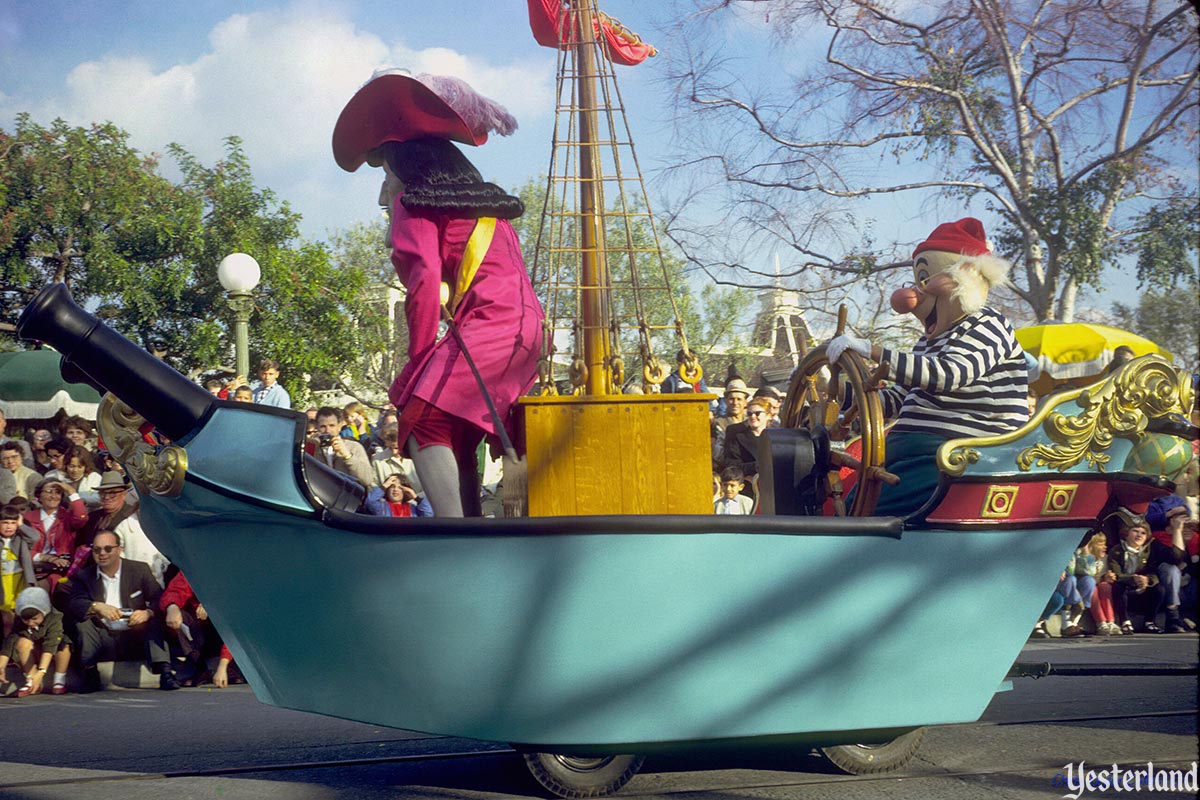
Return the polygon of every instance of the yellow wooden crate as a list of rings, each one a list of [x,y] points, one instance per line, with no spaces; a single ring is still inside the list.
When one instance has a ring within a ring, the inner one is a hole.
[[[528,458],[528,512],[530,516],[619,514],[711,514],[713,510],[708,402],[716,396],[696,394],[561,397],[522,397],[518,405]]]

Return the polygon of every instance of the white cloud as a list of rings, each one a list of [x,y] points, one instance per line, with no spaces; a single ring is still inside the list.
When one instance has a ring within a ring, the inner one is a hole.
[[[258,183],[273,188],[319,230],[342,223],[332,202],[349,184],[333,166],[330,139],[338,113],[353,93],[378,67],[395,66],[462,77],[482,93],[506,105],[521,120],[550,116],[553,106],[553,57],[531,47],[531,58],[513,64],[494,64],[444,48],[415,49],[357,28],[346,16],[301,2],[289,8],[233,15],[214,26],[208,35],[210,50],[190,62],[157,69],[148,58],[111,56],[78,64],[68,73],[63,92],[31,103],[15,97],[0,97],[0,115],[10,117],[18,110],[27,110],[43,125],[59,115],[76,126],[109,120],[130,133],[132,145],[146,152],[161,152],[167,143],[178,142],[207,164],[223,154],[223,140],[232,134],[241,137]],[[370,197],[361,203],[365,215],[370,215],[373,204]]]

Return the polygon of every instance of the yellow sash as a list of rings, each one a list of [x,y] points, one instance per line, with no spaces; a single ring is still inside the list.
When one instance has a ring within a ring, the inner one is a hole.
[[[453,316],[459,303],[469,288],[491,244],[497,222],[496,218],[483,217],[479,219],[465,246],[462,262],[453,291],[452,293],[447,283],[442,283],[442,299],[450,316]]]

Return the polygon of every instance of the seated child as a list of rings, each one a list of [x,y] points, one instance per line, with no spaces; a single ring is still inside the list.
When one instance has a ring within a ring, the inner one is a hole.
[[[1130,611],[1139,610],[1147,616],[1142,630],[1148,633],[1163,633],[1154,619],[1160,609],[1165,609],[1167,631],[1174,633],[1186,632],[1179,615],[1178,600],[1173,605],[1168,595],[1168,587],[1178,587],[1181,567],[1187,563],[1183,548],[1163,544],[1151,538],[1149,525],[1143,517],[1121,506],[1112,516],[1118,518],[1121,541],[1108,553],[1108,571],[1113,577],[1113,600],[1117,619],[1123,634],[1132,634],[1134,630]]]
[[[195,687],[203,684],[209,677],[204,667],[207,655],[219,649],[218,667],[210,678],[217,688],[225,688],[230,682],[232,655],[216,630],[183,572],[177,572],[159,598],[159,608],[164,614],[164,635],[178,671],[186,676],[185,681]],[[244,682],[239,676],[234,683]]]
[[[1068,598],[1076,592],[1076,581],[1073,571],[1073,560],[1060,575],[1059,581],[1035,627],[1031,633],[1030,638],[1049,638],[1051,635],[1046,627],[1046,623],[1049,618],[1060,611],[1067,603]],[[1066,624],[1062,635],[1066,635],[1065,630]]]
[[[721,515],[749,515],[753,513],[753,501],[748,497],[741,494],[745,487],[743,471],[738,467],[732,466],[724,469],[721,474],[721,495],[714,503],[714,513]]]
[[[433,510],[428,500],[423,496],[418,497],[410,481],[403,474],[393,473],[384,480],[383,484],[370,490],[365,501],[365,507],[368,513],[379,516],[406,517],[433,517]]]
[[[1185,628],[1195,628],[1197,604],[1197,580],[1200,576],[1200,536],[1196,519],[1191,516],[1186,500],[1178,495],[1168,495],[1151,501],[1145,514],[1153,539],[1164,546],[1183,551],[1184,561],[1177,576],[1172,570],[1160,568],[1160,576],[1168,593],[1164,601],[1169,611],[1172,606],[1178,607],[1180,620]]]
[[[1096,556],[1089,548],[1092,540],[1088,539],[1085,545],[1076,550],[1072,563],[1072,571],[1075,582],[1073,589],[1065,598],[1066,603],[1062,610],[1063,615],[1062,636],[1068,638],[1084,636],[1085,632],[1081,626],[1084,610],[1091,610],[1101,566],[1098,562]]]
[[[69,641],[63,631],[63,617],[61,612],[52,609],[49,595],[42,587],[31,586],[20,593],[15,603],[18,622],[13,631],[0,646],[0,698],[15,695],[22,697],[42,692],[45,673],[53,660],[54,670],[51,693],[57,695],[66,694],[66,675],[71,655]],[[10,661],[19,668],[25,678],[20,688],[13,683],[5,683],[5,677]]]
[[[1096,532],[1088,539],[1084,548],[1077,552],[1076,563],[1077,576],[1082,563],[1086,573],[1096,581],[1090,609],[1095,625],[1097,634],[1102,636],[1119,635],[1122,630],[1115,623],[1115,614],[1112,599],[1112,591],[1113,581],[1107,565],[1107,536],[1102,532]],[[1085,558],[1081,563],[1079,553],[1086,553],[1090,558],[1090,562]]]

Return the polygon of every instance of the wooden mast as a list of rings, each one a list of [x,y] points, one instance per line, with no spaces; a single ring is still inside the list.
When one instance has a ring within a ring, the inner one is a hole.
[[[579,227],[581,246],[581,302],[583,339],[582,354],[588,371],[583,393],[589,395],[612,395],[609,292],[611,287],[605,250],[604,204],[602,189],[603,174],[599,151],[599,127],[597,123],[595,40],[593,0],[568,0],[577,11],[580,34],[576,47],[578,71],[576,78],[579,102],[578,109]]]
[[[543,217],[533,258],[532,277],[547,313],[537,393],[517,402],[518,442],[526,451],[524,486],[505,466],[505,506],[507,515],[560,516],[600,514],[703,514],[712,512],[708,394],[660,394],[659,387],[667,375],[654,347],[666,346],[667,330],[683,339],[679,318],[612,66],[614,60],[608,37],[619,23],[598,11],[596,0],[565,0],[537,8],[557,13],[551,45],[559,50],[555,130]],[[671,321],[648,315],[646,298],[656,294],[671,305]],[[554,372],[569,362],[554,355],[571,342],[567,385]],[[623,374],[626,356],[638,357],[637,374],[628,380]],[[657,275],[649,275],[640,260],[658,262]],[[644,393],[622,394],[625,383],[644,389]],[[636,178],[623,176],[623,160],[635,170]],[[638,191],[630,198],[627,183]]]

